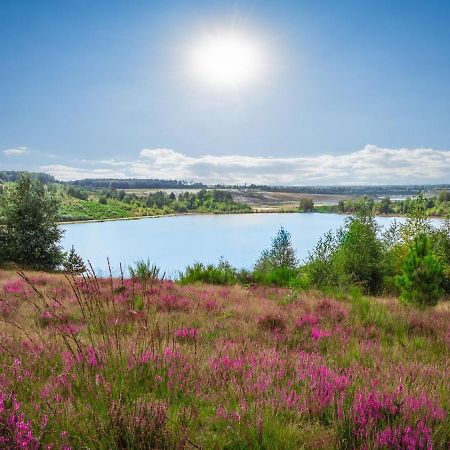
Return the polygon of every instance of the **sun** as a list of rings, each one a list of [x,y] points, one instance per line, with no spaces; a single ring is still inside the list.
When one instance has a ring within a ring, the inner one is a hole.
[[[194,44],[191,53],[191,68],[194,75],[198,80],[204,83],[215,87],[230,88],[236,88],[249,83],[256,81],[261,74],[263,67],[263,53],[261,47],[255,39],[243,33],[239,33],[235,31],[231,31],[207,35]]]

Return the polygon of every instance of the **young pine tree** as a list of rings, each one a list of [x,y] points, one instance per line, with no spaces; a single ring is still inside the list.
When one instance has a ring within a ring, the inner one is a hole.
[[[410,246],[409,252],[403,265],[402,274],[396,277],[396,283],[401,291],[400,297],[402,301],[411,303],[421,308],[436,305],[442,294],[441,286],[443,279],[443,269],[437,258],[433,254],[430,249],[429,237],[426,234],[422,233],[415,237]]]
[[[74,247],[72,246],[70,251],[65,255],[63,263],[63,267],[64,271],[74,275],[81,274],[86,272],[86,267],[81,256],[76,253]]]
[[[282,226],[273,240],[271,248],[263,251],[255,266],[255,269],[264,271],[278,268],[295,269],[298,263],[296,256],[295,250],[292,245],[290,233],[285,230]]]

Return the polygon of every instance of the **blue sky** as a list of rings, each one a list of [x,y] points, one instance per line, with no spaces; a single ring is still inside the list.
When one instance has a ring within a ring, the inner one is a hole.
[[[216,182],[251,182],[294,184],[450,182],[450,3],[446,1],[134,1],[52,1],[0,0],[0,148],[0,169],[45,170],[63,179],[110,176],[178,178]],[[252,35],[264,48],[266,71],[256,82],[234,90],[212,89],[196,81],[186,69],[189,47],[204,33],[231,28]]]

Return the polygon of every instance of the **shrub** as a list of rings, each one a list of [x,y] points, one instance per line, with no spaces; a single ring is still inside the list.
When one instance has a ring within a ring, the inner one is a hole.
[[[252,275],[252,281],[258,283],[265,285],[284,286],[282,287],[290,286],[294,287],[297,284],[301,285],[301,283],[295,283],[299,280],[299,270],[286,267],[279,267],[266,270],[255,270]]]
[[[116,448],[163,449],[173,448],[166,422],[167,405],[161,402],[153,402],[140,399],[130,407],[126,405],[122,396],[118,401],[114,401],[109,411],[110,422]]]
[[[403,266],[403,274],[396,277],[396,282],[401,291],[401,300],[415,305],[419,307],[432,306],[437,303],[442,294],[441,286],[443,275],[442,267],[436,257],[431,253],[429,239],[426,234],[419,234],[413,241],[406,259]]]
[[[258,327],[262,329],[262,330],[275,331],[282,331],[287,327],[283,318],[277,315],[269,314],[268,314],[258,319]]]
[[[184,273],[180,273],[180,282],[184,284],[201,282],[211,284],[223,284],[227,285],[236,284],[238,281],[238,277],[237,270],[228,262],[223,259],[220,259],[217,265],[211,264],[205,265],[199,262],[195,262],[193,265],[187,266]]]
[[[157,280],[165,277],[160,275],[160,268],[154,264],[151,263],[150,260],[144,261],[145,260],[140,260],[135,263],[134,267],[129,266],[129,272],[131,277],[139,281],[144,288],[149,282],[151,284]]]

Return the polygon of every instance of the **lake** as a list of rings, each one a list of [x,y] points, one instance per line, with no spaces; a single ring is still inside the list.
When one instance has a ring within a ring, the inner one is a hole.
[[[330,230],[334,230],[343,225],[346,217],[342,215],[313,213],[305,214],[260,213],[256,214],[169,216],[165,217],[118,221],[71,224],[61,226],[65,231],[62,243],[64,248],[69,250],[72,244],[85,261],[89,260],[96,271],[100,274],[107,274],[107,258],[109,258],[114,274],[119,274],[119,264],[126,268],[139,259],[150,260],[158,265],[169,277],[176,277],[179,271],[195,261],[207,263],[216,263],[221,256],[237,268],[251,268],[263,250],[271,245],[271,240],[282,225],[291,233],[293,243],[301,260],[305,258],[323,234]],[[388,226],[394,218],[377,218],[377,222],[383,226]]]

